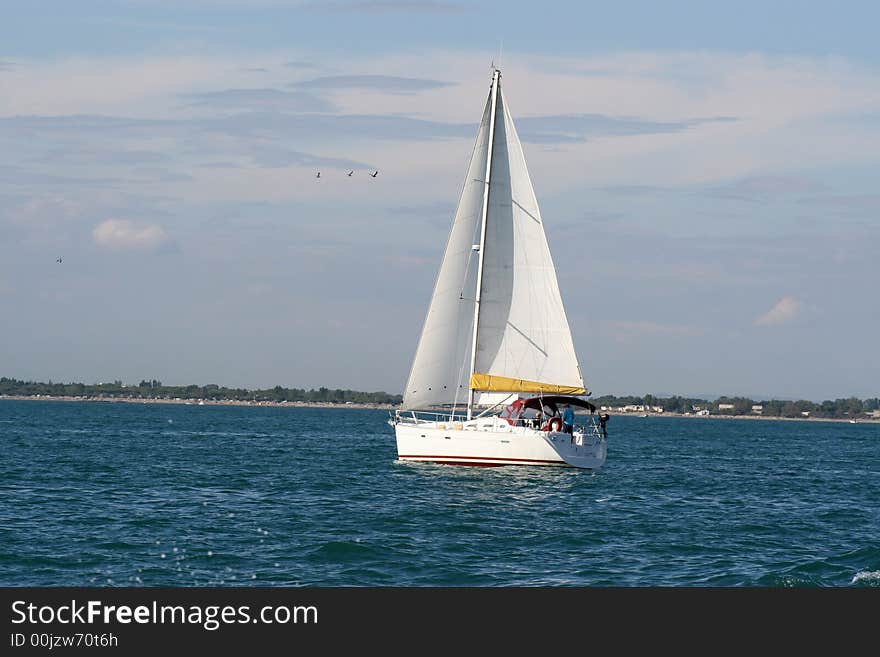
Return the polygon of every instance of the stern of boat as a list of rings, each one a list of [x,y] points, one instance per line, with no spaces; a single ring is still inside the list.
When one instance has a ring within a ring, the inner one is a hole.
[[[607,441],[603,438],[592,438],[577,434],[573,435],[561,432],[548,433],[546,439],[551,448],[570,466],[583,469],[598,470],[604,465],[607,455]]]
[[[575,431],[571,434],[563,432],[548,432],[545,438],[553,450],[570,466],[597,471],[604,465],[607,455],[607,443],[605,426],[606,416],[602,419],[601,425],[596,423],[595,419],[591,416],[589,423],[582,427],[576,427]]]

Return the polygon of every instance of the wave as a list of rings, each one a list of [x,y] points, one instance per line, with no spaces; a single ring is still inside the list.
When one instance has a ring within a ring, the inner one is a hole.
[[[860,571],[854,575],[851,581],[851,584],[857,584],[871,586],[876,586],[880,587],[880,571]]]

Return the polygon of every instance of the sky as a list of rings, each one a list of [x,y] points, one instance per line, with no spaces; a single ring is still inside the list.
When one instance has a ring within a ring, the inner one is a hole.
[[[593,393],[824,399],[880,396],[880,184],[880,5],[874,2],[527,2],[207,0],[0,0],[0,375],[37,381],[209,383],[235,387],[320,387],[403,392],[485,103],[493,63],[502,68],[506,97],[523,143],[585,381]]]

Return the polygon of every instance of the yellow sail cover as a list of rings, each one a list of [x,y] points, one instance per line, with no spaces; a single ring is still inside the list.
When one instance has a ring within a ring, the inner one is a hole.
[[[577,395],[586,393],[585,388],[576,386],[552,384],[500,376],[495,376],[482,373],[474,373],[470,380],[470,388],[481,391],[504,392],[535,392]]]

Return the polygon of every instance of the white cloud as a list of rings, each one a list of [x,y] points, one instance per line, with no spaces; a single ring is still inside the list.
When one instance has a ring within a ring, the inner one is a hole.
[[[432,89],[436,89],[451,86],[449,82],[416,78],[379,75],[344,75],[340,76],[328,76],[295,83],[297,87],[310,90],[369,90],[394,94],[410,94]]]
[[[664,324],[650,321],[630,321],[624,320],[616,321],[609,320],[598,322],[597,326],[601,329],[603,333],[611,337],[615,342],[623,344],[639,342],[646,339],[653,341],[658,339],[671,338],[683,338],[699,336],[702,332],[699,328],[685,325]]]
[[[792,297],[786,296],[781,299],[767,312],[759,317],[754,321],[755,325],[760,325],[769,326],[783,324],[793,319],[800,314],[802,303]]]
[[[266,68],[274,72],[261,79],[261,84],[278,89],[292,81],[290,71],[281,64],[295,54],[288,51],[281,53],[267,51],[256,55],[200,56],[196,55],[121,57],[68,57],[45,60],[24,60],[0,77],[0,116],[43,116],[94,115],[124,117],[179,118],[198,113],[198,108],[181,107],[181,96],[252,87],[253,75],[245,69]]]
[[[95,227],[93,231],[94,241],[100,246],[118,250],[154,250],[169,243],[168,235],[161,226],[154,224],[141,224],[121,219],[108,219]]]
[[[526,142],[527,156],[536,185],[543,194],[591,185],[687,186],[745,180],[760,193],[774,174],[776,188],[788,177],[789,185],[806,162],[832,167],[875,165],[880,147],[880,130],[869,122],[844,120],[840,117],[873,115],[880,111],[880,84],[877,72],[839,57],[791,57],[720,52],[641,52],[565,58],[506,53],[505,94]],[[399,165],[401,189],[421,185],[457,187],[488,89],[488,71],[475,63],[486,60],[485,52],[429,50],[419,58],[419,80],[412,80],[413,54],[382,54],[354,64],[331,53],[269,50],[249,54],[68,58],[24,61],[0,77],[0,115],[32,122],[38,131],[48,116],[74,124],[98,120],[118,122],[117,129],[141,140],[125,147],[140,150],[178,149],[173,159],[184,166],[179,147],[188,146],[186,156],[221,158],[206,151],[206,133],[219,146],[230,147],[229,139],[215,133],[248,131],[248,144],[288,145],[302,151],[310,138],[309,154],[389,168],[391,160],[380,161],[376,151],[393,147],[369,142],[391,130],[406,143],[392,164]],[[323,77],[315,78],[315,71],[295,72],[284,62],[321,60]],[[454,143],[411,144],[426,132]],[[319,85],[308,94],[284,91],[297,84]],[[249,68],[267,70],[255,90]],[[401,84],[412,93],[387,93],[387,83]],[[295,113],[323,108],[332,113],[325,116]],[[261,115],[238,115],[249,110]],[[83,125],[83,134],[95,138]]]
[[[343,2],[327,2],[323,0],[320,2],[309,2],[307,7],[332,11],[398,12],[454,12],[463,11],[464,7],[457,3],[444,2],[436,0],[366,0]]]

